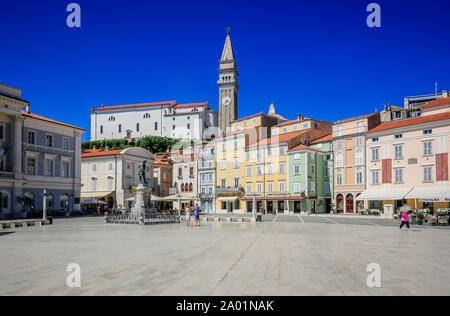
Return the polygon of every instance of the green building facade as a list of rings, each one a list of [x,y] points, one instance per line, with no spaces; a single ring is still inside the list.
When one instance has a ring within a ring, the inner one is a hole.
[[[330,212],[331,208],[333,180],[333,175],[332,146],[331,137],[325,137],[309,144],[311,146],[300,145],[288,151],[288,189],[291,196],[300,196],[305,197],[300,201],[289,201],[289,209],[295,213],[305,212],[316,213],[325,213]]]

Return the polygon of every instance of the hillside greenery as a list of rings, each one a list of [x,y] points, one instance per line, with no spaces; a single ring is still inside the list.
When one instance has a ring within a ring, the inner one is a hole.
[[[105,150],[108,146],[110,150],[116,150],[125,149],[131,147],[140,147],[148,150],[153,153],[165,152],[168,148],[172,148],[180,140],[163,137],[155,136],[149,136],[137,140],[133,139],[130,140],[126,139],[102,140],[98,141],[91,141],[82,143],[82,149],[95,149]]]

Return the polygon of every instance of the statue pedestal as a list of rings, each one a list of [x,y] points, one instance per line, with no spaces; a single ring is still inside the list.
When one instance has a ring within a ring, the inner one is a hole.
[[[144,219],[145,215],[148,211],[146,207],[146,202],[150,196],[150,191],[147,185],[145,184],[140,183],[137,188],[136,188],[134,193],[135,195],[135,203],[131,210],[131,213],[132,217],[137,217],[139,218],[139,222],[140,224],[144,224]]]

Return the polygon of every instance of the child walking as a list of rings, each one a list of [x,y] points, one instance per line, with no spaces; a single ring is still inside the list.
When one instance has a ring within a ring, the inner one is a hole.
[[[408,213],[407,211],[403,211],[401,217],[401,222],[400,229],[402,229],[402,227],[406,224],[408,230],[410,229],[409,222],[409,218]]]

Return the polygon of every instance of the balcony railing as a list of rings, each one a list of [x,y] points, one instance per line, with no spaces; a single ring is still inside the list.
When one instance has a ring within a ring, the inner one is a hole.
[[[216,188],[216,193],[219,194],[240,193],[244,193],[244,189],[241,187],[236,187],[238,188],[232,187],[234,188],[229,187],[227,188]]]

